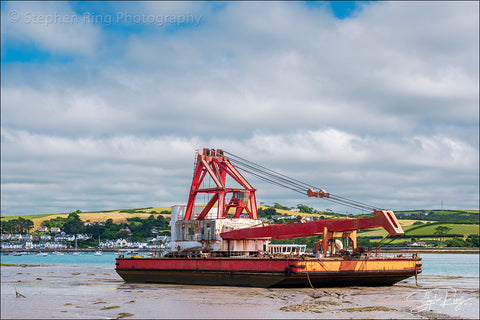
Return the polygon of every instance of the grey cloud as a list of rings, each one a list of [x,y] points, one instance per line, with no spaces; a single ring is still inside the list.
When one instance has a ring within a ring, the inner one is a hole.
[[[96,56],[74,57],[72,63],[38,65],[10,64],[2,66],[2,180],[2,213],[56,212],[77,209],[85,210],[185,203],[190,185],[195,148],[210,147],[222,148],[268,167],[336,193],[378,206],[396,209],[437,207],[441,199],[453,207],[478,208],[478,20],[471,14],[478,11],[478,3],[413,3],[391,2],[366,5],[352,18],[338,21],[322,7],[309,9],[302,3],[232,3],[215,10],[208,6],[153,3],[134,8],[132,13],[179,14],[187,11],[203,16],[202,25],[173,31],[152,26],[141,33],[122,34],[108,29],[75,32],[92,32],[93,40],[84,44],[96,52]],[[258,189],[258,202],[303,203],[319,208],[332,208],[330,204],[252,181]],[[53,43],[44,39],[51,33],[43,33],[33,39],[52,52],[70,46],[61,36]],[[19,30],[9,29],[6,36],[19,34]],[[122,10],[123,4],[115,3],[115,10]],[[106,39],[106,43],[98,46],[98,39]]]

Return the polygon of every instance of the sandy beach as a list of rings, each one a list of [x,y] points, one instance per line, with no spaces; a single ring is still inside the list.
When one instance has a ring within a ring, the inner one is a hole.
[[[61,318],[94,319],[146,318],[312,318],[334,319],[355,318],[374,318],[378,319],[391,318],[468,318],[475,319],[479,317],[479,297],[478,278],[427,276],[420,275],[418,281],[419,286],[415,286],[415,279],[409,279],[391,287],[363,287],[300,289],[277,289],[189,286],[149,284],[125,284],[116,273],[113,266],[99,265],[46,265],[42,266],[1,266],[1,319]],[[24,296],[16,297],[16,290]]]

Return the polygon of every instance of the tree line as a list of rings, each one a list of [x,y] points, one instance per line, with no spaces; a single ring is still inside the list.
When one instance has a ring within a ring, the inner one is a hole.
[[[156,235],[152,230],[155,229],[162,230],[169,235],[168,223],[162,214],[170,213],[167,211],[162,211],[156,218],[154,214],[152,214],[147,218],[134,217],[132,218],[127,218],[127,222],[114,223],[112,218],[106,220],[104,225],[96,223],[85,226],[77,213],[73,213],[69,214],[61,228],[65,233],[76,234],[86,234],[90,236],[94,239],[107,240],[112,240],[120,238],[128,239],[134,241],[144,241],[149,237]]]
[[[29,232],[34,226],[34,224],[32,220],[19,217],[19,218],[8,220],[0,220],[0,225],[1,233],[20,234],[30,233]]]

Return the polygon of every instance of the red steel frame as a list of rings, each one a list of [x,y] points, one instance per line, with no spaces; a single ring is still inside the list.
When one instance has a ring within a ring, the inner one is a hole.
[[[251,219],[258,219],[255,190],[230,162],[221,150],[208,149],[204,148],[202,154],[197,154],[193,178],[184,220],[191,220],[196,197],[198,193],[208,193],[213,195],[196,220],[204,220],[211,208],[217,203],[218,204],[217,219],[226,218],[230,208],[235,208],[234,218],[239,218],[245,209]],[[216,186],[212,188],[200,188],[201,184],[208,173]],[[244,189],[238,188],[226,188],[226,181],[227,175],[233,178]],[[226,204],[225,200],[227,193],[233,193],[230,201]],[[245,201],[245,195],[249,200]]]

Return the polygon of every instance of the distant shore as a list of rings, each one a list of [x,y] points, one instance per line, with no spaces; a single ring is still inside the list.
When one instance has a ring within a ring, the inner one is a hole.
[[[62,249],[0,249],[1,254],[11,254],[17,252],[26,252],[31,253],[48,252],[46,253],[61,252],[69,253],[76,252],[93,252],[97,251],[108,252],[122,252],[131,250],[137,252],[151,252],[156,250],[147,249],[129,248],[80,248],[76,249],[72,248]],[[439,254],[443,253],[448,254],[480,254],[480,248],[410,248],[381,248],[378,253],[424,253]],[[375,249],[370,250],[375,252]]]
[[[450,254],[480,254],[480,248],[382,248],[378,251],[386,253],[428,253],[437,254],[441,253]]]
[[[87,252],[94,252],[98,251],[107,252],[123,252],[127,251],[144,252],[150,252],[153,250],[149,249],[127,248],[82,248],[74,249],[76,248],[50,249],[37,249],[39,248],[31,249],[27,249],[24,248],[20,249],[0,249],[1,254],[9,254],[17,252],[37,253],[42,252],[50,253],[57,252],[67,253],[80,252],[78,253]]]

